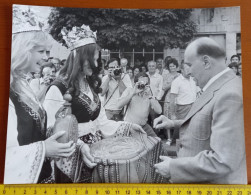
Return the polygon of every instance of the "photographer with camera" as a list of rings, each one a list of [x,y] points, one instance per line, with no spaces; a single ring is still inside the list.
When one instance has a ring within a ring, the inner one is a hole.
[[[108,75],[105,75],[102,80],[102,86],[101,84],[102,91],[101,96],[105,96],[103,105],[105,109],[106,113],[108,119],[118,121],[123,119],[123,106],[118,106],[118,101],[124,91],[128,88],[132,88],[132,86],[130,78],[128,74],[122,73],[122,71],[118,64],[118,61],[113,58],[108,61]]]
[[[45,94],[47,90],[47,89],[51,83],[55,80],[55,75],[53,71],[55,68],[55,66],[50,62],[46,62],[42,65],[40,73],[41,74],[41,78],[39,78],[31,80],[30,85],[30,86],[34,93],[37,97],[40,102],[42,103],[44,102]]]
[[[139,73],[135,78],[135,85],[133,89],[131,88],[126,89],[123,93],[121,97],[118,102],[119,107],[127,106],[125,113],[124,121],[125,121],[137,124],[141,126],[147,134],[148,136],[157,137],[151,126],[147,123],[150,112],[151,111],[157,114],[161,114],[162,110],[161,106],[158,101],[154,98],[150,88],[150,80],[149,76],[145,73]]]

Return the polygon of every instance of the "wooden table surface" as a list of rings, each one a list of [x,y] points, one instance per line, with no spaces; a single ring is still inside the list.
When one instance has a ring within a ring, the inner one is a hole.
[[[242,53],[243,71],[244,115],[245,122],[246,144],[248,174],[248,180],[251,185],[251,150],[248,149],[251,147],[251,75],[251,65],[248,64],[251,60],[251,0],[69,0],[2,0],[0,2],[0,183],[3,183],[4,165],[5,153],[6,137],[7,121],[9,89],[10,62],[11,56],[11,36],[12,14],[12,4],[42,5],[47,6],[75,7],[98,8],[173,8],[203,8],[218,7],[237,6],[241,6],[241,37]]]

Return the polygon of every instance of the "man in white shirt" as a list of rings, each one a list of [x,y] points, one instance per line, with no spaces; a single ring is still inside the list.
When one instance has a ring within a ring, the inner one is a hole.
[[[214,40],[204,37],[196,40],[189,44],[185,51],[184,59],[186,64],[191,67],[191,73],[196,79],[200,88],[203,89],[203,93],[195,102],[184,120],[171,120],[162,115],[154,121],[154,128],[158,129],[163,128],[180,128],[180,138],[181,142],[178,147],[177,159],[172,159],[166,156],[160,156],[160,160],[164,161],[154,165],[156,172],[168,178],[174,183],[200,183],[223,184],[247,184],[246,156],[245,147],[242,90],[242,82],[225,64],[225,52]]]
[[[101,96],[105,96],[103,105],[105,109],[106,113],[108,119],[117,120],[121,120],[122,118],[122,108],[118,106],[118,101],[125,89],[129,87],[132,88],[132,84],[130,78],[128,74],[124,74],[121,69],[118,65],[118,61],[115,59],[110,59],[108,62],[108,75],[105,75],[102,79],[102,86],[101,84],[102,91]]]
[[[126,68],[127,69],[128,60],[125,58],[121,58],[120,63],[120,67],[121,65],[122,72],[126,74],[127,72]]]
[[[179,76],[172,82],[170,94],[170,111],[171,119],[175,120],[178,119],[184,119],[187,114],[189,111],[192,105],[195,101],[196,99],[196,95],[199,90],[198,90],[195,82],[191,75],[190,67],[186,64],[182,63],[180,66],[181,71],[181,75]]]
[[[149,61],[148,64],[148,71],[147,73],[150,79],[150,87],[152,91],[153,95],[157,100],[161,100],[163,93],[162,86],[163,88],[163,77],[159,74],[157,73],[157,69],[156,62],[154,61]]]

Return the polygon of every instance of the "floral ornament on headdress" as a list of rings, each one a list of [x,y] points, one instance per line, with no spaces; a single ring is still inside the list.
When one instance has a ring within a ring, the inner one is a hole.
[[[95,43],[96,43],[97,38],[96,33],[98,32],[93,32],[90,28],[90,27],[83,24],[81,27],[73,27],[71,31],[68,31],[65,26],[61,31],[62,36],[66,43],[67,47],[71,49],[72,50],[74,50],[79,47],[90,44]]]
[[[13,5],[13,20],[12,33],[14,34],[24,32],[37,31],[41,31],[43,26],[44,26],[43,23],[38,21],[37,19],[38,17],[32,12],[28,6],[17,5]]]

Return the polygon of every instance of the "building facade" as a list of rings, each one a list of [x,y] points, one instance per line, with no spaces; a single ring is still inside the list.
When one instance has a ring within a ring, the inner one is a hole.
[[[226,53],[226,64],[229,64],[232,55],[237,54],[241,57],[241,36],[240,13],[240,7],[224,7],[220,8],[211,8],[197,9],[193,9],[192,13],[191,18],[197,25],[197,32],[194,36],[194,39],[201,37],[209,37],[213,39],[218,43],[225,49]],[[106,51],[104,54],[104,58],[108,59],[111,57],[126,57],[131,63],[135,62],[137,58],[143,58],[147,60],[155,60],[158,58],[165,58],[166,56],[170,56],[176,58],[180,63],[184,58],[184,49],[178,48],[173,49],[165,48],[161,51],[149,50],[142,48],[142,50],[137,51],[133,50],[129,51]]]

